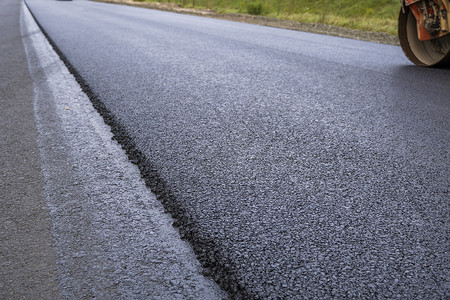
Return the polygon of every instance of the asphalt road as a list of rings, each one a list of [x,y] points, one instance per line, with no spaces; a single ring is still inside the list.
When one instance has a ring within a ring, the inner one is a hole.
[[[450,70],[415,68],[404,57],[399,47],[143,9],[84,1],[27,0],[29,7],[87,93],[131,158],[138,164],[147,183],[175,218],[182,234],[191,244],[208,274],[235,298],[255,299],[298,298],[375,298],[444,299],[450,297],[449,228]]]

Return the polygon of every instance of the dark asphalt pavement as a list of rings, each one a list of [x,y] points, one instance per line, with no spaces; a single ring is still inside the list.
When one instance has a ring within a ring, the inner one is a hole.
[[[140,168],[148,184],[176,219],[182,235],[191,242],[197,255],[212,277],[235,298],[293,299],[304,298],[377,298],[444,299],[450,297],[449,228],[450,70],[415,68],[404,57],[399,47],[129,7],[82,1],[26,0],[32,13],[59,50],[114,133]]]

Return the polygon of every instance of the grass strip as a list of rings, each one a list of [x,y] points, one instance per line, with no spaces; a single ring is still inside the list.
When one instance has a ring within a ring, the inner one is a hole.
[[[400,6],[399,1],[395,0],[288,0],[170,0],[166,1],[157,1],[164,3],[171,3],[184,8],[211,9],[220,14],[227,13],[240,13],[265,16],[278,19],[306,23],[318,23],[375,32],[383,32],[393,35],[397,35],[397,19]],[[144,2],[158,2],[153,0],[144,0]]]

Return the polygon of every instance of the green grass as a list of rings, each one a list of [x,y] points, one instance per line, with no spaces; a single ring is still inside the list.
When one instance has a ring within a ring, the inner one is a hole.
[[[396,0],[289,0],[178,0],[166,1],[162,0],[159,2],[169,2],[176,3],[183,7],[207,8],[212,9],[220,13],[248,13],[256,15],[262,15],[282,19],[301,22],[316,23],[321,23],[356,29],[379,32],[384,32],[395,35],[396,31],[398,13],[400,8],[400,1]],[[150,2],[155,0],[145,0]]]

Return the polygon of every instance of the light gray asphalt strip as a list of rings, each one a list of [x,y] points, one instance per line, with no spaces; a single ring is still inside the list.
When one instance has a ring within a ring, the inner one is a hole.
[[[93,108],[89,100],[50,46],[34,22],[27,9],[24,5],[22,23],[27,54],[31,73],[34,80],[34,101],[42,161],[46,197],[50,210],[62,296],[68,299],[90,297],[116,299],[144,298],[159,299],[219,299],[227,297],[214,283],[201,275],[201,268],[188,244],[180,240],[178,232],[172,227],[173,220],[164,213],[162,206],[145,186],[136,167],[130,163],[120,146],[112,140],[112,134],[101,118]]]
[[[20,2],[15,0],[5,0],[0,2],[0,299],[55,299],[59,296],[56,266],[56,256],[53,247],[50,216],[43,193],[43,182],[37,138],[38,134],[34,120],[32,79],[28,71],[28,66],[20,29]]]

